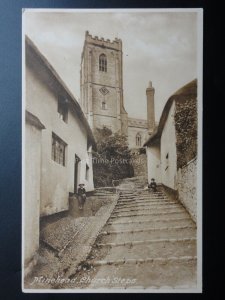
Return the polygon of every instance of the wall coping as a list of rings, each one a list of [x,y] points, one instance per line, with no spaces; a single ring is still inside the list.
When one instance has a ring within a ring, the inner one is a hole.
[[[185,165],[178,169],[184,169],[185,168],[190,164],[196,160],[197,160],[197,156],[195,157],[191,160]]]

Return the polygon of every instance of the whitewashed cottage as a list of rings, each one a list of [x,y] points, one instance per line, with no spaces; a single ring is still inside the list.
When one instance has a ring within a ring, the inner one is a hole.
[[[162,184],[171,191],[176,193],[179,199],[187,209],[196,222],[197,208],[197,193],[196,189],[197,183],[197,80],[193,80],[193,81],[184,86],[171,96],[166,103],[161,115],[158,127],[153,133],[144,145],[147,149],[148,179],[151,182],[151,178],[155,178],[156,182]]]
[[[92,160],[92,148],[95,147],[95,142],[92,132],[79,104],[55,70],[30,39],[26,36],[25,42],[25,139],[24,198],[24,234],[25,246],[24,253],[25,275],[35,263],[35,255],[39,247],[39,218],[68,210],[69,204],[69,194],[76,193],[77,189],[79,183],[84,183],[88,192],[94,189],[93,181]]]

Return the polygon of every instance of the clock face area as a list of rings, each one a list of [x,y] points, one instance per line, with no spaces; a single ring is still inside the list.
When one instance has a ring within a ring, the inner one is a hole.
[[[105,87],[103,87],[99,89],[100,93],[105,96],[105,95],[109,93],[109,90]]]

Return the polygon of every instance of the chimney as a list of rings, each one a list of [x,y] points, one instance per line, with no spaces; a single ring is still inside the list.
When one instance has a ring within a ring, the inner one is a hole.
[[[146,90],[147,102],[147,114],[148,130],[150,134],[153,133],[155,126],[155,117],[154,100],[154,96],[155,90],[152,86],[152,82],[150,81],[149,80],[149,84]]]

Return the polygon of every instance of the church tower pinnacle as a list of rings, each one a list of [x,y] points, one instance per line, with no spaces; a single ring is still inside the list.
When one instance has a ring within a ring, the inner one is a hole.
[[[150,134],[153,133],[155,126],[155,111],[154,98],[155,90],[153,86],[152,88],[152,83],[153,82],[149,81],[149,84],[146,90],[147,102],[147,117],[148,131]]]

